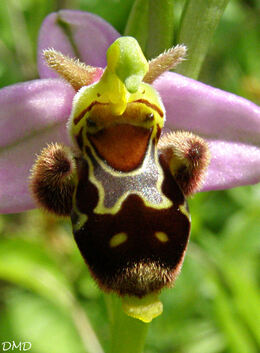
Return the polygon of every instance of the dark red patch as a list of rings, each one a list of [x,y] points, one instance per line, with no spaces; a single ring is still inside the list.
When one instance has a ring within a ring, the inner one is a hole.
[[[163,116],[164,115],[162,110],[156,105],[151,103],[147,100],[143,99],[139,99],[139,100],[134,101],[134,103],[140,103],[144,104],[158,112],[158,113],[162,118]]]
[[[76,140],[79,147],[82,152],[83,146],[83,134],[82,136],[83,131],[83,127],[82,127],[79,132],[76,136]]]
[[[156,138],[156,142],[158,142],[161,134],[161,129],[157,123],[157,129]]]

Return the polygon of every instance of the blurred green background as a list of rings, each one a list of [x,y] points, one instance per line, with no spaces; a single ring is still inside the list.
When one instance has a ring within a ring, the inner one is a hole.
[[[182,272],[173,289],[163,292],[164,313],[150,324],[145,353],[258,353],[260,345],[260,323],[259,274],[257,268],[259,257],[260,211],[260,184],[223,191],[198,194],[189,202],[193,221],[191,239]],[[109,342],[109,329],[107,311],[103,296],[91,278],[73,240],[69,221],[56,219],[37,210],[18,214],[0,216],[0,353],[3,341],[32,342],[31,353],[86,353],[86,339],[91,343],[92,335],[89,324],[93,327],[105,350]],[[62,8],[79,9],[95,12],[111,22],[122,34],[133,0],[113,0],[0,0],[0,87],[37,77],[36,61],[37,37],[41,22],[48,13]],[[260,29],[259,25],[260,5],[258,0],[231,0],[215,34],[200,76],[201,81],[245,97],[260,104]],[[175,15],[178,22],[184,1],[180,0],[176,2]]]

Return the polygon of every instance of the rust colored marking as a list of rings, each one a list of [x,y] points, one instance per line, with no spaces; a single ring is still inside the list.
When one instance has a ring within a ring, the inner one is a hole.
[[[162,117],[163,117],[163,113],[161,109],[156,105],[151,103],[148,101],[144,99],[140,99],[133,102],[136,103],[140,103],[144,104],[158,112],[158,114]]]
[[[144,158],[148,143],[151,131],[142,127],[134,126],[127,124],[119,124],[117,125],[111,126],[98,132],[94,135],[88,134],[88,138],[92,143],[101,158],[102,158],[111,166],[115,169],[125,172],[130,171],[136,168],[140,165]]]
[[[107,106],[110,104],[108,103],[101,103],[97,101],[93,101],[90,105],[79,114],[74,120],[74,124],[77,125],[85,115],[85,114],[93,108],[93,106],[98,106],[96,105],[103,106]],[[156,105],[151,103],[148,101],[144,99],[140,99],[133,102],[131,103],[139,103],[144,104],[149,107],[157,111],[160,116],[163,117],[163,113],[161,109]]]
[[[79,114],[74,120],[74,124],[77,125],[79,122],[84,116],[87,112],[91,110],[94,105],[108,105],[108,103],[101,103],[97,101],[93,101],[90,105]]]
[[[161,134],[161,129],[157,123],[157,129],[156,138],[156,142],[158,142]]]
[[[82,137],[83,128],[81,128],[77,136],[76,135],[76,140],[80,149],[81,151],[83,147],[83,135]]]

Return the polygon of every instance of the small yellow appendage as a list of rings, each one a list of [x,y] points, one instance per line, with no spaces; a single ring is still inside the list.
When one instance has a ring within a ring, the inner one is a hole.
[[[163,306],[162,302],[158,299],[158,294],[152,294],[143,298],[131,297],[124,297],[122,300],[122,306],[125,313],[129,316],[140,320],[146,323],[148,323],[161,314],[163,310]]]

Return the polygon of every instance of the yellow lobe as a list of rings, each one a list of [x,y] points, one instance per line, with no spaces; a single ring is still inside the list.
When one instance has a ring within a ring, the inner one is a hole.
[[[127,315],[136,319],[138,319],[146,323],[148,323],[158,316],[163,312],[163,306],[162,302],[158,299],[158,295],[156,294],[152,294],[146,296],[142,298],[132,297],[123,297],[122,302],[122,306],[124,311]]]
[[[106,69],[101,80],[99,82],[97,86],[97,90],[104,96],[107,96],[108,100],[110,103],[111,109],[111,113],[114,115],[121,115],[125,111],[127,104],[129,95],[130,95],[125,86],[119,78],[112,72],[111,72],[107,69]]]

